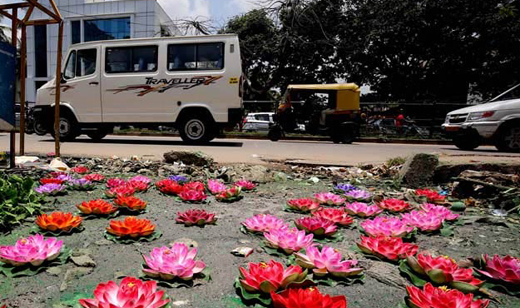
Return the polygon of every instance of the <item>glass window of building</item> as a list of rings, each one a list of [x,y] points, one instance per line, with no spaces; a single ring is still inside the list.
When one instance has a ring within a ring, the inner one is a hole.
[[[47,29],[46,25],[34,25],[35,46],[35,50],[40,51],[47,51]],[[47,70],[47,52],[35,52],[35,77],[48,77]]]
[[[72,44],[76,44],[81,42],[81,23],[78,19],[77,21],[71,21],[71,40]]]
[[[126,39],[130,38],[130,17],[125,17],[123,18],[102,19],[84,20],[84,42],[103,40],[122,39]]]
[[[105,71],[108,73],[117,73],[140,72],[152,72],[157,70],[157,56],[158,50],[157,46],[140,46],[138,47],[109,47],[106,51],[106,60]]]
[[[77,53],[76,76],[77,77],[87,76],[95,73],[96,69],[97,51],[96,49],[86,49],[82,50],[78,50]]]
[[[168,45],[168,70],[172,71],[177,70],[219,70],[224,68],[224,43],[206,43],[204,44],[184,44]]]

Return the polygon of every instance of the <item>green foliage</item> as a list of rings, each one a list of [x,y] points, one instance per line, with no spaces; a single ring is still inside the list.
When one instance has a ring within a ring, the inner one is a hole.
[[[35,192],[33,189],[35,182],[30,178],[22,178],[16,175],[8,176],[1,174],[0,177],[0,232],[10,231],[15,226],[19,225],[28,217],[42,213],[42,205],[44,202],[44,197]]]
[[[386,161],[386,166],[391,167],[403,165],[406,161],[406,158],[404,157],[398,157],[391,158]]]

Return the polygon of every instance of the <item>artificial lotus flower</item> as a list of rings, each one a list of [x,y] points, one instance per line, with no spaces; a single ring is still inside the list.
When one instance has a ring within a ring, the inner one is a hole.
[[[153,181],[151,179],[145,176],[141,175],[138,175],[133,177],[128,180],[130,182],[142,182],[148,184],[149,184]]]
[[[294,199],[288,200],[286,204],[289,209],[297,211],[304,213],[307,213],[316,210],[320,207],[320,203],[315,200],[316,199],[306,198],[303,198],[299,199]]]
[[[226,191],[227,187],[224,183],[218,180],[209,179],[207,185],[209,190],[211,194],[215,195],[223,192]]]
[[[520,259],[508,255],[502,258],[498,255],[493,255],[495,256],[491,259],[487,254],[482,257],[483,262],[485,265],[484,269],[475,269],[481,274],[494,280],[500,281],[516,285],[520,285]]]
[[[95,184],[94,184],[90,181],[84,178],[80,178],[82,179],[74,179],[68,182],[69,187],[70,187],[74,190],[80,190],[84,191],[85,190],[91,190],[95,188]]]
[[[215,195],[215,199],[222,202],[229,201],[234,201],[239,199],[242,198],[241,193],[242,188],[239,186],[234,186],[230,188],[225,190],[225,191]]]
[[[148,203],[136,197],[132,196],[124,197],[126,196],[118,196],[114,201],[114,203],[121,207],[131,211],[141,211],[145,209]]]
[[[408,203],[402,200],[393,198],[389,198],[391,199],[385,199],[377,203],[377,204],[380,208],[388,211],[394,213],[398,213],[410,210],[412,206]]]
[[[347,198],[347,199],[357,201],[367,201],[371,199],[371,194],[367,191],[359,189],[355,189],[350,191],[349,191],[344,194]]]
[[[425,196],[428,202],[435,203],[435,204],[442,203],[444,202],[446,197],[442,195],[435,191],[427,189],[417,189],[415,192],[417,196]]]
[[[382,209],[375,205],[370,206],[365,203],[358,202],[354,202],[352,203],[347,203],[345,207],[345,211],[349,214],[351,215],[355,215],[362,218],[376,216],[384,211]]]
[[[148,190],[149,186],[149,184],[145,182],[132,180],[129,180],[126,185],[133,188],[136,192],[145,192]]]
[[[184,190],[178,194],[178,196],[182,201],[189,202],[203,202],[207,199],[207,195],[203,191],[197,190]]]
[[[110,189],[111,188],[119,187],[120,186],[124,186],[126,183],[126,181],[122,179],[118,178],[111,178],[107,180],[106,187]]]
[[[484,283],[473,276],[473,270],[469,268],[460,268],[454,260],[446,256],[432,257],[431,255],[423,254],[418,254],[417,257],[411,256],[407,257],[407,262],[411,269],[418,274],[427,277],[433,282],[438,285],[444,285],[448,284],[458,289],[467,293],[476,291]]]
[[[334,187],[334,191],[341,194],[344,194],[348,192],[353,190],[357,190],[357,187],[353,185],[349,184],[338,184]]]
[[[68,173],[61,171],[52,171],[54,172],[50,172],[50,174],[49,174],[51,178],[57,178],[61,176],[68,176]]]
[[[289,229],[274,229],[264,233],[264,237],[266,240],[266,246],[277,249],[281,249],[287,254],[292,254],[293,252],[297,252],[304,248],[306,248],[312,244],[313,240],[313,234],[306,234],[305,230],[300,231],[296,228]]]
[[[253,182],[245,180],[239,180],[234,183],[234,186],[239,187],[244,191],[251,191],[255,189],[256,187],[256,186]]]
[[[98,174],[94,173],[92,174],[88,174],[83,177],[85,179],[92,182],[103,182],[105,180],[105,176],[101,175],[103,174]]]
[[[70,171],[74,173],[81,174],[85,174],[89,172],[89,168],[88,168],[84,166],[77,166],[70,169]]]
[[[298,288],[296,289],[288,289],[279,293],[271,292],[274,308],[347,308],[347,301],[346,297],[342,295],[333,297],[327,294],[321,294],[317,288],[312,287],[305,289]]]
[[[113,187],[105,191],[105,195],[109,198],[125,197],[134,195],[135,194],[135,190],[134,188],[130,186],[125,184],[125,185]]]
[[[183,184],[189,181],[187,177],[180,175],[172,175],[174,176],[169,176],[168,179],[172,180],[182,185]]]
[[[40,229],[53,232],[64,232],[68,233],[80,226],[83,220],[80,216],[75,216],[71,213],[58,212],[54,212],[50,214],[43,214],[38,216],[35,222],[39,227]]]
[[[111,234],[121,238],[128,237],[135,238],[148,236],[152,234],[155,230],[155,225],[152,224],[150,220],[146,219],[141,219],[131,216],[130,217],[126,217],[123,221],[111,220],[110,225],[106,230]]]
[[[59,256],[64,242],[59,241],[55,238],[49,238],[45,239],[43,235],[39,234],[31,236],[18,240],[14,246],[0,246],[0,262],[2,262],[16,267],[30,264],[33,266],[40,266],[43,262],[55,260]]]
[[[416,211],[414,211],[407,213],[401,215],[403,221],[409,225],[415,227],[424,232],[433,232],[441,229],[443,222],[443,218],[439,217],[432,212]]]
[[[307,272],[302,270],[301,266],[292,265],[285,269],[281,263],[271,260],[267,263],[263,262],[257,263],[249,263],[247,271],[244,267],[239,267],[240,273],[240,283],[247,292],[254,293],[263,293],[270,294],[271,292],[275,292],[279,290],[284,290],[289,284],[306,280]]]
[[[195,225],[202,226],[208,224],[214,224],[217,220],[215,214],[209,213],[204,210],[196,209],[192,209],[184,212],[178,212],[177,215],[176,222],[184,224],[186,226],[190,226]]]
[[[187,281],[192,280],[194,275],[202,272],[206,266],[204,262],[199,260],[195,261],[195,258],[197,254],[197,248],[190,249],[183,243],[174,243],[171,248],[166,246],[159,248],[154,248],[149,256],[143,255],[144,260],[147,268],[143,268],[143,273],[147,276],[154,278],[160,278],[168,281],[177,278]]]
[[[63,194],[66,192],[66,187],[65,185],[50,183],[49,184],[39,185],[41,186],[35,188],[34,190],[38,193],[49,196],[54,196],[58,195]]]
[[[361,236],[361,242],[356,243],[359,249],[365,253],[374,255],[381,259],[387,259],[391,261],[397,261],[400,259],[404,259],[408,257],[416,254],[418,250],[418,246],[410,243],[403,242],[402,238],[391,237],[383,236],[373,237],[369,237]]]
[[[98,200],[93,200],[76,205],[77,208],[84,214],[89,215],[93,214],[94,215],[109,215],[117,211],[117,208],[115,207],[110,203],[102,199],[96,199]]]
[[[338,206],[342,205],[345,203],[345,199],[338,195],[331,193],[325,192],[327,193],[318,193],[314,195],[315,200],[321,205]]]
[[[74,179],[73,178],[73,177],[65,173],[66,174],[59,174],[54,177],[53,178],[64,181],[64,182],[68,182]]]
[[[335,208],[322,208],[312,213],[313,217],[318,217],[331,221],[336,224],[336,225],[345,227],[346,226],[351,225],[354,221],[352,217],[347,214],[343,209]]]
[[[2,305],[4,306],[0,307],[1,308],[7,308],[7,305]]]
[[[364,269],[355,266],[358,264],[357,260],[343,260],[342,254],[330,247],[324,245],[321,249],[316,246],[309,246],[304,253],[299,252],[295,254],[296,259],[296,263],[304,268],[312,269],[315,276],[324,276],[329,274],[335,277],[342,278],[359,275]]]
[[[281,219],[275,216],[268,214],[259,214],[245,220],[242,224],[248,231],[253,232],[268,232],[272,230],[283,230],[288,228],[288,225]]]
[[[305,218],[300,218],[295,221],[296,227],[300,230],[304,230],[305,232],[314,234],[315,237],[327,237],[332,236],[337,232],[337,227],[334,222],[320,217],[303,217]]]
[[[190,182],[186,183],[183,185],[183,189],[189,191],[189,190],[193,190],[203,192],[206,190],[205,187],[204,183],[196,181],[197,182]]]
[[[482,299],[474,300],[474,294],[465,294],[455,289],[448,289],[445,287],[434,287],[431,283],[426,283],[422,290],[414,286],[406,286],[408,296],[406,300],[408,307],[413,308],[442,308],[446,307],[461,308],[487,308],[491,300],[487,299]]]
[[[159,191],[164,194],[171,195],[177,195],[183,191],[183,186],[176,182],[170,179],[164,179],[166,180],[161,180],[155,183],[156,186]]]
[[[441,205],[438,205],[426,203],[420,206],[421,210],[432,213],[438,217],[442,218],[444,220],[451,221],[456,220],[459,218],[459,214],[457,214],[453,212],[449,209]]]
[[[375,217],[374,219],[368,220],[363,221],[360,225],[364,230],[366,234],[373,237],[382,236],[399,237],[403,237],[414,231],[416,229],[412,226],[410,226],[405,222],[397,217],[391,217],[383,216],[381,217]]]
[[[144,281],[131,277],[125,277],[121,282],[119,286],[113,281],[109,281],[106,283],[102,283],[97,286],[94,292],[94,299],[80,299],[79,304],[85,308],[162,308],[167,306],[170,300],[165,297],[164,291],[157,291],[157,283],[154,281]]]
[[[65,180],[54,178],[43,178],[39,180],[42,185],[49,184],[56,184],[60,185],[64,183],[65,181]]]

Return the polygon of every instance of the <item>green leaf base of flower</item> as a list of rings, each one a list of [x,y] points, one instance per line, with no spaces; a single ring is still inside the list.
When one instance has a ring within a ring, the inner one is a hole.
[[[241,284],[239,278],[237,278],[234,285],[237,293],[240,297],[242,301],[245,305],[253,305],[258,304],[264,307],[268,307],[272,304],[272,300],[269,294],[259,293],[251,293],[244,289]]]
[[[150,235],[149,236],[134,238],[129,237],[121,238],[117,236],[111,234],[106,231],[104,233],[106,239],[107,239],[116,243],[121,244],[131,244],[139,242],[151,242],[155,240],[160,238],[163,234],[159,231],[156,231]]]
[[[156,281],[158,285],[168,288],[180,288],[184,287],[186,288],[190,288],[202,285],[208,282],[212,279],[210,274],[211,272],[209,268],[205,268],[202,272],[194,275],[192,280],[186,281],[181,279],[165,280],[158,278],[154,278],[148,276],[142,272],[138,276],[143,280],[151,280]],[[144,264],[142,269],[146,268]]]
[[[71,230],[67,232],[65,231],[60,230],[54,231],[44,230],[40,228],[37,226],[32,226],[31,229],[31,233],[34,234],[41,234],[46,236],[50,236],[54,237],[59,236],[67,236],[71,235],[75,233],[79,233],[85,230],[85,229],[81,224],[79,227],[71,229]]]

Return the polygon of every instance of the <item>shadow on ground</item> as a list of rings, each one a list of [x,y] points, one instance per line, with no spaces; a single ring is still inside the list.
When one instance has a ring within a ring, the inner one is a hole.
[[[89,139],[77,139],[73,141],[66,142],[66,143],[99,144],[120,144],[153,145],[166,145],[171,146],[173,145],[191,147],[189,146],[200,147],[243,147],[243,142],[214,141],[207,144],[193,145],[186,144],[182,141],[172,140],[132,139],[113,139],[107,138],[102,140],[97,141]],[[54,139],[47,139],[45,140],[41,140],[41,142],[54,142]]]

